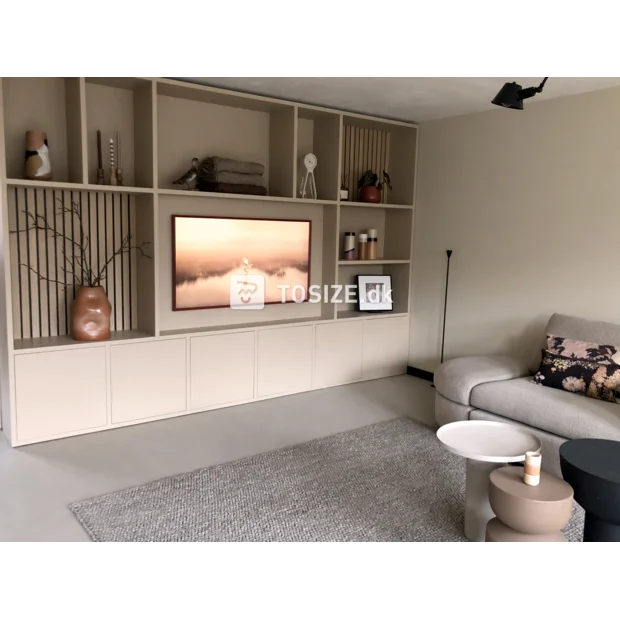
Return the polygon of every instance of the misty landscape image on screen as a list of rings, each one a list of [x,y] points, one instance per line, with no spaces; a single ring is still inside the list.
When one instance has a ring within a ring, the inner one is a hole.
[[[306,221],[289,221],[188,217],[174,216],[175,268],[174,276],[175,309],[184,309],[228,306],[230,299],[230,280],[232,276],[247,273],[265,276],[265,303],[282,302],[282,292],[277,285],[288,285],[286,301],[293,301],[291,290],[296,285],[309,289],[309,261],[310,223]],[[251,268],[243,264],[246,259]]]

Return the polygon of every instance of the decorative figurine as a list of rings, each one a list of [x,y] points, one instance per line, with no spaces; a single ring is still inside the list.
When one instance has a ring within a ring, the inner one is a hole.
[[[191,167],[186,173],[172,183],[178,185],[182,185],[184,189],[189,190],[193,190],[196,188],[196,184],[200,162],[199,158],[193,158],[192,161]]]
[[[101,131],[97,129],[97,153],[98,157],[97,180],[97,185],[104,185],[105,181],[103,165],[102,151],[101,138]]]
[[[109,186],[116,186],[117,184],[116,172],[115,163],[114,140],[110,137],[109,144]]]
[[[32,180],[52,180],[52,174],[47,137],[46,133],[39,131],[26,131],[25,174],[26,178]]]
[[[314,170],[317,165],[317,159],[315,155],[311,153],[305,155],[303,162],[306,168],[306,173],[302,181],[300,192],[300,197],[305,198],[306,192],[306,187],[308,186],[310,197],[317,200],[317,193],[314,174]]]

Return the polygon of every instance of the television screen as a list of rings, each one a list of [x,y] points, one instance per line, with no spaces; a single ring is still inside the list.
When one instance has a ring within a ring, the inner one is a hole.
[[[172,219],[173,245],[173,310],[184,310],[229,307],[231,303],[231,278],[238,278],[242,274],[262,276],[264,284],[264,304],[283,303],[283,289],[277,285],[286,285],[284,301],[300,300],[299,292],[294,296],[293,287],[302,287],[306,295],[309,287],[311,226],[311,221],[183,216],[174,215]]]

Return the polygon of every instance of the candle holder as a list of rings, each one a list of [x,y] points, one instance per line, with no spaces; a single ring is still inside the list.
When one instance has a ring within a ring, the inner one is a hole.
[[[120,133],[121,132],[117,131],[116,136],[116,184],[119,186],[123,186],[123,176],[121,158],[121,138]]]
[[[109,170],[109,186],[117,186],[117,178],[116,174],[115,161],[114,140],[110,137],[109,144],[109,161],[110,165]]]
[[[532,452],[530,451],[525,453],[525,462],[523,479],[526,484],[530,486],[538,486],[540,482],[541,464],[541,454],[538,452]]]
[[[105,175],[103,167],[102,151],[101,138],[101,131],[97,129],[97,154],[98,158],[97,179],[96,181],[97,185],[105,185]]]

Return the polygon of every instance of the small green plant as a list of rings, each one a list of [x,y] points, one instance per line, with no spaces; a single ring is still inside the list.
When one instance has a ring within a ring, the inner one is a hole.
[[[392,191],[391,180],[389,175],[384,169],[382,172],[383,181],[379,181],[379,176],[370,169],[364,172],[358,183],[358,188],[366,187],[371,186],[375,186],[381,191],[385,185]]]

